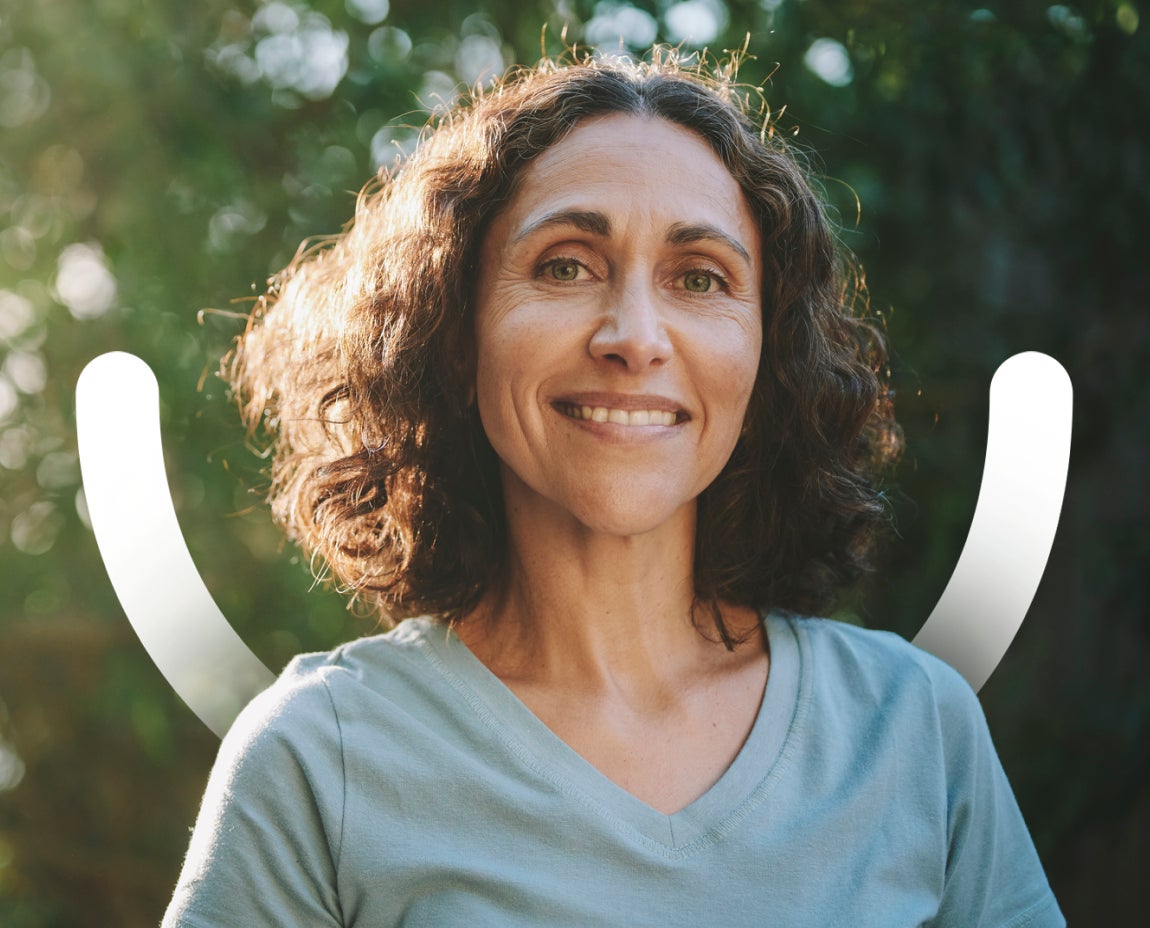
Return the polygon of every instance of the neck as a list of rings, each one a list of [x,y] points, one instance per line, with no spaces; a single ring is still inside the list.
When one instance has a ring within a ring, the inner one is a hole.
[[[508,562],[503,580],[459,626],[459,634],[479,659],[508,684],[545,684],[572,691],[631,689],[658,690],[681,684],[684,674],[722,658],[726,649],[709,636],[709,617],[703,616],[699,628],[693,623],[695,511],[693,500],[651,531],[628,535],[591,530],[562,509],[536,497],[526,503],[508,499]],[[758,620],[749,610],[730,610],[745,626]]]

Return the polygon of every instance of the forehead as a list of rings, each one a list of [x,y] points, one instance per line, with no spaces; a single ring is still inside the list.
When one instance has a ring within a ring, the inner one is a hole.
[[[532,160],[522,171],[503,218],[513,228],[526,226],[543,213],[566,208],[637,214],[653,222],[707,222],[725,227],[751,247],[758,231],[741,188],[706,140],[689,129],[662,119],[628,114],[612,114],[587,119],[575,127],[567,136]]]

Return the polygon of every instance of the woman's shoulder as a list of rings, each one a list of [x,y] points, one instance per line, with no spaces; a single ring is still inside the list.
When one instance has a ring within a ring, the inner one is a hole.
[[[449,626],[444,621],[425,616],[404,620],[388,631],[349,640],[328,651],[302,653],[292,658],[273,685],[289,689],[305,686],[316,686],[346,676],[358,679],[369,679],[379,672],[397,668],[413,660],[423,661],[428,643],[435,634],[447,635]]]
[[[914,758],[914,773],[931,783],[955,783],[968,779],[970,767],[978,758],[995,757],[990,731],[978,696],[956,669],[891,632],[869,629],[830,619],[788,617],[785,622],[795,635],[799,657],[799,699],[796,714],[801,721],[800,730],[824,753],[830,744],[849,768],[859,756],[869,758],[873,769],[882,769],[874,759],[876,751],[889,750],[892,762]]]
[[[228,741],[249,743],[290,737],[294,740],[326,738],[340,725],[340,709],[345,703],[348,690],[372,690],[376,696],[387,696],[390,691],[410,688],[412,681],[427,677],[426,643],[436,630],[447,626],[431,618],[407,619],[389,632],[357,638],[326,651],[304,653],[293,657],[269,687],[254,697],[239,714],[228,733]]]
[[[916,646],[894,632],[869,628],[834,619],[787,615],[785,620],[793,630],[815,687],[845,689],[858,696],[869,697],[880,703],[888,702],[897,695],[926,699],[935,704],[943,714],[957,713],[965,715],[978,706],[977,696],[959,672],[942,660]]]

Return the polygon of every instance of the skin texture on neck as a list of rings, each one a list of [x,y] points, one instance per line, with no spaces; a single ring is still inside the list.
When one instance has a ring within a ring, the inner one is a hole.
[[[612,535],[588,529],[559,506],[530,492],[505,468],[504,482],[508,513],[510,557],[505,579],[463,625],[468,646],[504,681],[551,682],[569,689],[608,690],[623,687],[636,692],[675,686],[683,670],[713,646],[692,623],[694,511],[693,500],[651,531],[636,535]]]

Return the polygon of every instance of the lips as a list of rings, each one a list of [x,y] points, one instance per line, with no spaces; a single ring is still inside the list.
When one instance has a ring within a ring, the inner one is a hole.
[[[679,405],[664,397],[647,395],[602,394],[583,394],[555,401],[553,405],[556,410],[566,417],[576,420],[632,427],[655,426],[672,426],[690,417]]]

